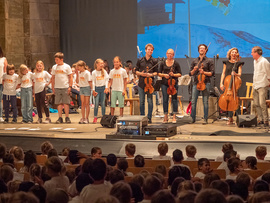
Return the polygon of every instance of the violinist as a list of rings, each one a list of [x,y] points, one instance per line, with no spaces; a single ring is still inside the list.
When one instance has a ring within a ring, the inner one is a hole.
[[[153,99],[153,92],[151,91],[145,91],[146,84],[148,87],[149,85],[152,90],[154,81],[154,76],[157,75],[157,66],[154,66],[157,64],[157,60],[152,57],[153,49],[154,51],[154,46],[150,43],[145,46],[145,56],[140,59],[138,59],[136,66],[136,73],[139,77],[138,89],[139,93],[140,107],[140,115],[145,115],[145,94],[147,94],[148,110],[148,116],[147,114],[148,119],[148,123],[152,123]],[[147,83],[147,85],[146,82],[151,78],[152,82],[151,84]]]
[[[169,98],[168,89],[170,94],[170,90],[169,88],[174,88],[172,98],[173,114],[173,118],[172,123],[176,123],[176,114],[178,110],[177,94],[178,86],[178,77],[181,77],[181,70],[180,66],[178,62],[174,60],[174,50],[172,49],[168,49],[166,55],[167,55],[167,59],[162,63],[161,63],[158,75],[162,77],[162,81],[161,86],[163,98],[163,104],[164,118],[163,123],[168,123],[168,106]],[[173,87],[169,87],[172,85],[173,83]]]
[[[192,118],[192,123],[195,123],[196,119],[196,112],[197,100],[200,93],[201,92],[203,97],[204,115],[204,120],[203,124],[207,124],[208,122],[208,102],[210,86],[210,79],[214,74],[214,64],[213,60],[206,57],[206,54],[208,50],[208,47],[204,44],[200,44],[198,47],[199,57],[196,58],[192,61],[189,74],[190,76],[194,76],[194,81],[192,89],[192,102],[191,100],[192,106],[191,116]],[[204,78],[204,80],[199,82],[203,83],[205,84],[205,88],[206,89],[202,90],[197,89],[197,84],[199,83],[198,77],[199,78]],[[199,77],[199,76],[203,76],[204,77]]]
[[[239,62],[239,52],[237,48],[232,48],[227,52],[227,56],[228,60],[224,61],[223,62],[223,69],[220,82],[220,88],[223,92],[225,89],[224,84],[224,80],[228,75],[232,75],[236,76],[241,77],[242,71],[242,67],[244,64],[244,62]],[[229,120],[227,123],[227,125],[229,125],[233,124],[233,113],[232,111],[228,111],[228,114]],[[238,109],[236,111],[236,117],[239,113],[240,115],[240,109],[238,106]]]

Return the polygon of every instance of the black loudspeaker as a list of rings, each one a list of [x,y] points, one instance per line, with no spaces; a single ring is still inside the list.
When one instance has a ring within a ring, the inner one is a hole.
[[[117,117],[117,116],[108,115],[104,115],[101,120],[100,123],[103,127],[112,128],[114,128],[116,123]]]
[[[257,117],[254,115],[238,115],[237,118],[237,126],[240,127],[246,127],[257,126]]]

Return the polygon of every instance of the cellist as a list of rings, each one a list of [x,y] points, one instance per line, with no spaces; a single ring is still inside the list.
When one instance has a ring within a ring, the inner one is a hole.
[[[174,80],[174,87],[176,91],[173,92],[176,93],[172,95],[173,116],[173,118],[172,123],[176,123],[176,114],[178,110],[177,92],[178,88],[178,77],[181,77],[181,70],[180,66],[178,62],[174,60],[174,50],[172,49],[168,49],[166,53],[167,59],[161,63],[158,73],[159,76],[162,77],[162,81],[161,86],[163,98],[163,104],[164,118],[163,123],[168,123],[168,106],[169,98],[168,89],[170,85],[168,81],[170,82],[170,78]]]
[[[190,123],[195,123],[196,119],[196,112],[197,100],[200,93],[201,91],[202,93],[203,98],[204,114],[204,119],[203,124],[207,124],[208,122],[208,104],[210,85],[210,78],[215,74],[214,69],[214,63],[212,59],[206,57],[206,52],[207,54],[208,49],[207,45],[201,43],[198,47],[199,57],[196,58],[192,61],[189,74],[190,76],[194,76],[194,81],[192,89],[192,102],[191,100],[192,108],[191,114],[192,122]],[[204,76],[204,81],[202,82],[206,85],[204,90],[197,89],[197,85],[199,81],[197,76]]]
[[[220,88],[223,92],[225,89],[224,84],[224,80],[228,75],[232,75],[236,76],[241,77],[242,71],[242,67],[244,64],[244,62],[240,62],[239,59],[239,52],[237,48],[231,48],[227,53],[227,59],[229,60],[223,61],[223,70],[221,76],[220,84]],[[228,115],[229,119],[227,123],[227,125],[232,125],[233,123],[233,113],[232,111],[228,111]],[[240,109],[239,107],[236,111],[236,117],[239,113],[240,115]],[[234,67],[234,71],[233,69]]]
[[[146,86],[145,82],[145,78],[152,78],[153,83],[154,81],[154,76],[157,75],[157,66],[154,66],[157,64],[157,60],[152,57],[153,49],[154,51],[154,46],[150,43],[145,46],[145,56],[140,59],[138,59],[136,66],[136,73],[139,77],[138,90],[139,94],[140,106],[140,115],[145,115],[145,94],[147,94],[148,110],[148,116],[147,114],[148,119],[148,123],[152,123],[153,99],[153,93],[145,92],[145,86]],[[147,67],[149,70],[149,72],[147,72]]]

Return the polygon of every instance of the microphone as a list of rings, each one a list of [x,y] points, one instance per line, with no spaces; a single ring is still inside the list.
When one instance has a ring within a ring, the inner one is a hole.
[[[187,58],[188,58],[190,57],[185,54],[184,56]]]

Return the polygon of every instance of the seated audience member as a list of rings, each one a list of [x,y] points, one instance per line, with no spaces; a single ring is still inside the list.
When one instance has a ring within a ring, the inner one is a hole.
[[[261,177],[260,179],[265,181],[269,183],[267,184],[270,184],[270,171],[266,171]],[[258,177],[257,180],[259,179]]]
[[[10,203],[12,202],[16,203],[14,202],[24,202],[35,203],[39,203],[39,200],[38,199],[34,194],[20,191],[21,192],[17,192],[13,194],[9,200]]]
[[[117,168],[123,172],[125,176],[133,176],[133,173],[132,172],[128,172],[126,171],[128,167],[128,163],[126,159],[127,158],[119,158],[117,162]]]
[[[226,198],[230,193],[230,189],[228,183],[224,182],[226,181],[220,180],[216,180],[214,181],[210,184],[210,188],[216,189],[223,193],[223,194]]]
[[[198,194],[195,199],[195,203],[207,203],[205,202],[210,203],[227,203],[227,202],[224,195],[219,191],[215,189],[205,189],[198,193]]]
[[[7,149],[5,145],[6,144],[0,143],[0,162],[2,162],[2,159],[7,152]]]
[[[243,199],[239,196],[237,195],[230,195],[226,197],[227,203],[245,203]]]
[[[28,181],[24,181],[20,183],[22,184],[19,185],[19,187],[18,191],[28,192],[32,186],[33,187],[35,184],[32,182]]]
[[[49,158],[53,156],[57,156],[58,158],[58,155],[57,150],[53,148],[54,149],[51,149],[48,151],[47,158]]]
[[[41,149],[42,155],[47,155],[49,150],[52,149],[53,149],[53,145],[50,143],[52,142],[46,141],[41,144]]]
[[[210,188],[211,183],[216,180],[220,180],[220,178],[218,174],[212,173],[208,173],[210,174],[206,174],[203,180],[203,188],[205,189]]]
[[[91,158],[94,159],[98,158],[102,158],[102,152],[101,148],[97,147],[93,147],[91,150]]]
[[[150,202],[152,198],[153,195],[158,191],[162,189],[161,186],[162,188],[160,180],[157,177],[150,175],[146,177],[144,183],[142,187],[142,189],[144,196],[144,201],[143,199],[142,203]]]
[[[237,175],[243,170],[242,164],[239,158],[230,158],[227,163],[228,165],[229,171],[230,169],[230,174],[226,176],[226,179],[229,179],[236,180]]]
[[[134,159],[134,166],[137,167],[144,167],[145,163],[144,158],[142,155],[136,155]]]
[[[78,150],[70,150],[68,154],[68,158],[69,162],[73,165],[75,164],[79,164],[80,158],[77,154],[78,154]]]
[[[130,182],[137,184],[141,187],[142,187],[145,179],[143,175],[141,174],[135,174],[132,178]]]
[[[186,181],[182,181],[178,186],[177,193],[178,194],[183,191],[188,190],[190,190],[194,191],[194,186],[193,182],[189,180],[184,180]]]
[[[14,158],[14,162],[17,163],[23,163],[24,155],[23,149],[21,147],[15,146],[13,150],[12,149],[12,153],[10,151],[10,155],[11,154],[13,154]]]
[[[243,160],[243,169],[246,170],[257,170],[257,159],[253,156],[249,156],[247,157],[246,158],[244,162]]]
[[[136,146],[134,144],[130,143],[126,145],[125,148],[125,154],[127,155],[127,159],[133,159],[134,157],[134,155],[136,151]]]
[[[210,161],[206,158],[202,158],[198,160],[198,171],[195,175],[194,177],[196,178],[196,177],[200,179],[204,179],[205,175],[211,172],[212,170],[210,168]]]
[[[171,185],[168,186],[168,189],[170,189],[170,192],[175,196],[173,197],[177,197],[178,194],[177,193],[179,184],[184,181],[186,180],[182,177],[178,177],[174,179]]]
[[[257,161],[258,162],[265,162],[265,158],[267,154],[267,148],[264,146],[257,146],[255,150]]]
[[[179,193],[177,198],[179,201],[179,203],[194,203],[197,193],[194,191],[189,190],[185,190]]]
[[[195,156],[197,152],[197,151],[196,147],[193,145],[187,145],[185,149],[186,151],[186,156],[187,156],[186,160],[189,161],[197,161],[197,158],[196,160]]]
[[[160,180],[162,188],[162,189],[166,189],[165,186],[166,188],[165,180],[164,176],[161,174],[156,172],[152,172],[154,173],[151,173],[151,175],[156,177]]]
[[[30,177],[30,181],[35,182],[33,183],[38,183],[37,180],[40,179],[41,179],[41,174],[42,168],[39,164],[35,163],[34,163],[30,166],[29,171]]]
[[[85,186],[80,194],[82,203],[93,203],[100,197],[105,196],[103,195],[108,195],[112,187],[110,183],[106,182],[105,181],[106,173],[107,171],[105,162],[101,159],[94,159],[92,163],[89,167],[89,171],[92,178],[94,182],[92,184]]]
[[[47,193],[45,189],[43,189],[45,188],[39,185],[35,185],[31,187],[29,191],[29,192],[34,194],[39,200],[40,203],[46,203]]]
[[[134,203],[137,203],[142,201],[143,199],[143,193],[141,188],[138,184],[131,182],[127,183],[130,185],[132,192],[132,198],[134,201]]]
[[[61,188],[56,188],[56,189],[49,193],[48,192],[47,198],[47,202],[50,203],[68,203],[69,201],[69,197],[66,191]]]
[[[36,156],[36,154],[31,150],[29,150],[25,152],[24,161],[24,165],[20,170],[20,172],[29,172],[29,170],[30,166],[34,163],[37,163]]]
[[[224,169],[226,173],[226,176],[230,174],[230,171],[228,167],[227,163],[230,158],[236,157],[237,153],[237,152],[233,150],[230,150],[225,152],[223,158],[223,162],[216,168],[219,169]]]
[[[106,157],[107,163],[107,165],[110,166],[114,167],[115,166],[117,162],[117,158],[115,154],[110,154]]]
[[[5,155],[2,159],[3,160],[3,164],[10,164],[8,165],[12,166],[13,170],[16,171],[16,168],[14,168],[15,163],[14,162],[14,156],[11,154],[8,153],[6,154]]]
[[[14,175],[13,172],[13,168],[12,170],[11,166],[5,164],[1,166],[0,169],[0,180],[3,180],[5,184],[8,184],[9,181],[13,180]]]
[[[249,193],[248,189],[249,188],[244,185],[240,183],[236,183],[232,186],[231,190],[231,194],[240,196],[244,201],[247,201]]]
[[[115,197],[119,200],[120,203],[131,203],[132,193],[132,192],[131,188],[129,184],[124,182],[125,181],[121,181],[116,183],[112,186],[110,193],[110,195],[111,195]]]
[[[178,177],[181,177],[185,179],[186,180],[191,180],[190,170],[186,167],[182,166],[174,166],[169,170],[168,175],[168,184],[169,186],[172,185],[173,181]]]
[[[240,172],[237,176],[235,182],[238,183],[242,184],[249,188],[252,184],[251,179],[251,177],[249,176],[250,175],[244,172]]]
[[[190,172],[190,174],[192,174],[190,170],[189,166],[188,166],[184,164],[182,164],[182,162],[184,159],[182,151],[178,149],[176,149],[175,151],[174,149],[173,156],[173,165],[169,168],[172,168],[174,166],[182,166],[188,168],[188,169]]]
[[[194,188],[195,192],[199,193],[202,189],[203,188],[203,184],[201,182],[197,181],[195,181],[194,184]]]
[[[176,203],[176,201],[174,197],[170,192],[169,190],[163,189],[164,190],[160,190],[154,194],[152,198],[151,203]]]
[[[233,149],[233,145],[230,143],[226,143],[222,145],[222,150],[223,154],[227,151],[235,150]],[[218,156],[216,159],[216,161],[223,161],[224,160],[223,157],[225,156]]]
[[[116,197],[109,195],[104,195],[106,196],[99,197],[96,201],[95,203],[120,203],[118,199]]]
[[[159,155],[157,156],[153,156],[153,158],[151,159],[156,160],[171,160],[171,157],[166,155],[168,152],[168,144],[165,142],[163,142],[159,144],[158,147],[158,151]]]
[[[248,202],[251,203],[266,203],[270,201],[270,193],[265,191],[261,192],[258,192],[254,194],[250,197]]]
[[[110,184],[114,184],[120,181],[124,181],[124,175],[122,171],[118,169],[113,169],[113,170],[109,172],[108,177],[109,175],[109,181],[112,183]]]
[[[269,185],[266,181],[262,180],[258,180],[254,183],[253,188],[253,192],[254,194],[258,192],[267,191],[269,192]]]
[[[165,178],[167,175],[167,170],[166,166],[162,165],[157,165],[155,168],[155,172],[159,173],[163,175]]]

